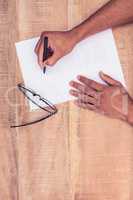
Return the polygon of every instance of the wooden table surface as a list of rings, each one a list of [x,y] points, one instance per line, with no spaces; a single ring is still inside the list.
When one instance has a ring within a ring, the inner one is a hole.
[[[26,109],[23,103],[23,98],[19,97],[18,92],[13,90],[9,91],[22,80],[14,45],[15,42],[21,40],[37,36],[44,30],[67,30],[78,24],[93,13],[104,4],[108,0],[44,0],[0,0],[0,95],[0,156],[1,160],[0,165],[0,200],[96,200],[131,200],[133,196],[133,129],[128,125],[120,121],[107,118],[86,110],[79,109],[70,102],[58,106],[60,112],[48,121],[31,126],[18,129],[10,129],[9,125],[11,121],[23,115]],[[113,30],[115,37],[120,58],[129,92],[133,95],[133,25],[131,24]]]

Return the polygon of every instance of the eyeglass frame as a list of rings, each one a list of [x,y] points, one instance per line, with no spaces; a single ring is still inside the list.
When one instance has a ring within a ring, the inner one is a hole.
[[[33,90],[26,87],[25,87],[23,83],[19,83],[17,86],[20,91],[24,94],[24,96],[34,104],[45,111],[49,113],[50,113],[50,114],[37,120],[31,122],[23,123],[19,125],[11,125],[10,128],[13,128],[22,127],[35,124],[44,120],[50,117],[58,112],[58,110],[55,105],[54,105],[49,101],[47,99],[43,98]],[[47,105],[54,111],[52,112],[51,112],[45,108],[39,105],[30,98],[26,93],[26,91],[30,92],[33,96],[35,96],[39,97],[39,100],[44,102]]]

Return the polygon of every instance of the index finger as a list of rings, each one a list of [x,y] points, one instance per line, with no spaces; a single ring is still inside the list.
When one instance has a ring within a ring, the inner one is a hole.
[[[88,86],[93,89],[98,91],[102,91],[105,87],[106,86],[102,84],[95,81],[91,79],[89,79],[83,76],[79,75],[78,77],[77,75],[77,79],[82,83]]]
[[[38,50],[37,54],[38,58],[38,63],[42,68],[44,66],[43,61],[43,54],[44,48],[42,43],[41,43]]]
[[[41,43],[41,38],[40,38],[37,43],[35,47],[34,52],[37,54],[39,47]]]

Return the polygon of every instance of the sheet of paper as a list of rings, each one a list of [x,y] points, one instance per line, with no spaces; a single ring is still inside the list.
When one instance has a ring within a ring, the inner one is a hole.
[[[86,76],[99,82],[101,82],[97,73],[102,70],[104,72],[110,75],[116,79],[120,81],[125,85],[124,79],[123,75],[122,70],[118,56],[116,47],[113,35],[112,30],[107,30],[87,38],[81,42],[75,47],[71,53],[61,59],[52,67],[48,67],[46,71],[45,76],[37,63],[37,57],[34,52],[35,46],[39,38],[35,38],[23,41],[16,43],[17,54],[19,59],[21,69],[25,85],[26,86],[33,89],[43,97],[49,100],[54,104],[57,104],[68,101],[73,99],[73,97],[69,95],[69,81],[75,79],[77,75],[81,74]],[[37,107],[30,102],[30,108],[31,110]]]

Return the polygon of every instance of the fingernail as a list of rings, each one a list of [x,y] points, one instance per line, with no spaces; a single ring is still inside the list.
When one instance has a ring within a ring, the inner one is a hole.
[[[71,90],[70,89],[69,94],[73,95],[71,94],[73,94]]]
[[[43,68],[43,63],[40,63],[40,67]]]
[[[80,80],[81,78],[80,74],[79,76],[78,74],[77,79]]]
[[[103,71],[100,71],[99,73],[100,75],[104,75]]]
[[[73,86],[73,81],[70,81],[69,84],[71,86]]]

